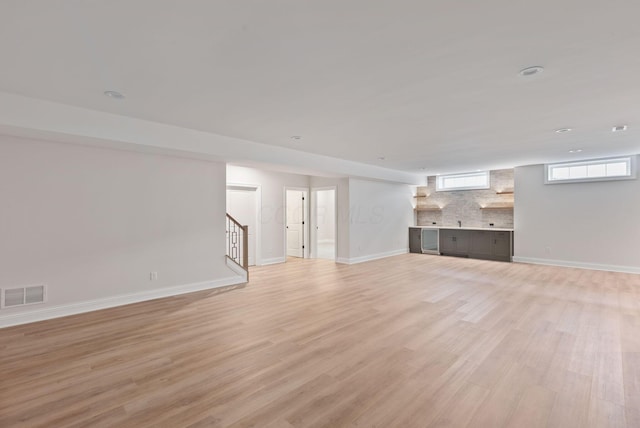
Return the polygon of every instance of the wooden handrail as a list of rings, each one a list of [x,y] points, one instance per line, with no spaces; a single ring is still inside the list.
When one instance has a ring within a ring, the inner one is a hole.
[[[227,213],[226,216],[234,223],[238,226],[241,227],[243,227],[241,223],[234,218],[234,217]]]

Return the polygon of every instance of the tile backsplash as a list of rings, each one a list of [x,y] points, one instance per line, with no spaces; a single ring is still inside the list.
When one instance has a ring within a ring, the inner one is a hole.
[[[435,222],[437,226],[450,227],[458,227],[458,221],[462,222],[462,227],[490,227],[491,222],[496,227],[513,228],[513,209],[481,209],[481,207],[492,206],[513,205],[513,193],[500,194],[496,192],[514,190],[514,169],[509,169],[490,171],[490,189],[476,190],[465,190],[436,192],[436,176],[428,176],[428,185],[417,187],[417,195],[429,195],[425,198],[417,198],[417,208],[429,206],[441,206],[441,211],[417,211],[417,226],[430,225]]]

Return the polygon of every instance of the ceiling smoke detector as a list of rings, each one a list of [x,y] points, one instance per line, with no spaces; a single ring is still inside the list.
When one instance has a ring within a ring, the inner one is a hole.
[[[124,99],[126,97],[121,93],[116,91],[110,90],[106,90],[108,91],[104,91],[104,95],[110,98],[120,100]]]
[[[571,132],[572,130],[572,128],[560,128],[555,130],[556,133],[564,133]]]
[[[531,77],[538,74],[542,73],[544,71],[544,67],[540,66],[532,66],[523,69],[519,71],[519,75],[523,77]]]
[[[617,125],[619,126],[615,126],[612,128],[612,132],[622,132],[627,130],[627,125]]]
[[[295,135],[290,137],[292,140],[301,140],[302,137],[298,135]]]
[[[568,151],[570,152],[568,153],[580,153],[584,150],[582,149],[573,149]]]

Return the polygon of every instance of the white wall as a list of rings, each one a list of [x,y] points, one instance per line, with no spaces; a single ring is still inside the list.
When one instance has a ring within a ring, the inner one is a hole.
[[[318,225],[317,239],[321,242],[335,242],[336,228],[336,204],[335,191],[329,190],[321,191],[316,192],[317,202],[317,209]]]
[[[338,262],[353,263],[408,252],[408,228],[414,221],[411,189],[409,185],[377,181],[370,181],[358,179],[322,177],[283,173],[228,165],[227,170],[227,183],[234,184],[260,185],[262,190],[262,217],[261,224],[262,258],[263,264],[281,262],[285,260],[284,221],[284,190],[285,186],[310,188],[335,186],[337,194],[337,235],[336,258]]]
[[[68,305],[105,299],[138,293],[141,299],[167,287],[191,285],[207,282],[203,287],[232,283],[235,275],[225,266],[225,165],[220,163],[29,140],[0,136],[0,287],[24,286],[42,283],[49,284],[47,304],[0,310],[0,325],[24,322],[23,314],[50,310],[49,315],[61,314]],[[158,281],[149,281],[150,271],[158,271]]]
[[[408,227],[412,225],[414,218],[413,213],[411,188],[407,185],[384,182],[349,179],[349,193],[350,219],[349,234],[350,255],[349,262],[353,263],[408,252]]]
[[[622,271],[640,272],[640,180],[634,180],[544,185],[544,165],[534,165],[515,168],[515,256],[513,260]]]
[[[262,197],[260,212],[261,216],[261,262],[265,264],[284,262],[286,252],[284,234],[285,209],[284,194],[285,186],[309,188],[309,176],[276,172],[251,168],[227,165],[227,184],[239,184],[260,185]]]

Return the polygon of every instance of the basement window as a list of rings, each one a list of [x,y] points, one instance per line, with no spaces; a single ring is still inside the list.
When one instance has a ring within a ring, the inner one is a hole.
[[[441,175],[437,177],[436,184],[436,191],[442,191],[468,190],[481,189],[490,189],[490,178],[489,171],[480,171],[478,172],[457,174]]]
[[[636,177],[635,166],[635,157],[628,156],[612,158],[550,164],[545,165],[545,184],[580,182],[603,181],[633,179]]]

